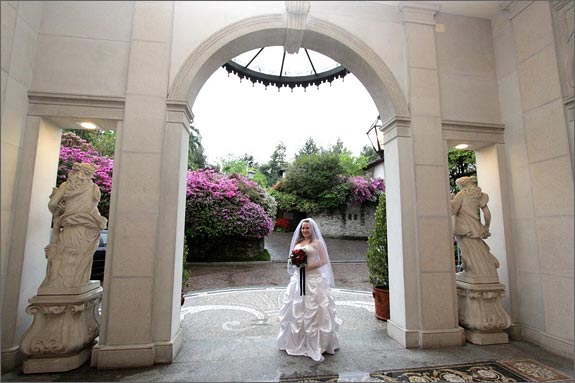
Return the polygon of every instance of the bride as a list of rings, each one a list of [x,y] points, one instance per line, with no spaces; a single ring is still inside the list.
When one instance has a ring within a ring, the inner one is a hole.
[[[300,221],[293,235],[290,247],[290,256],[295,249],[303,249],[307,257],[307,264],[297,267],[288,262],[288,271],[291,276],[290,281],[283,296],[283,302],[280,312],[280,330],[277,340],[279,349],[284,350],[290,355],[307,356],[316,361],[323,361],[323,352],[334,354],[339,347],[337,332],[339,325],[336,321],[336,308],[335,303],[330,293],[330,288],[334,286],[333,274],[326,245],[319,228],[315,221],[309,217]],[[300,273],[306,277],[302,281]]]

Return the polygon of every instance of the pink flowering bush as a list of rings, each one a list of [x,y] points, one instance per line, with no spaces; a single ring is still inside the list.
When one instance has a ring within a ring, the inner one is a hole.
[[[250,239],[260,239],[268,235],[273,230],[273,219],[275,219],[275,203],[270,202],[271,197],[263,195],[267,193],[256,184],[240,176],[229,177],[210,169],[200,169],[193,171],[188,171],[187,182],[186,225],[186,234],[190,239],[195,238],[235,237]],[[265,209],[259,203],[268,204]]]
[[[373,203],[377,203],[380,195],[385,192],[385,185],[383,180],[379,178],[373,178],[359,176],[349,177],[348,181],[351,185],[350,189],[351,195],[351,205],[360,206],[366,203],[372,202]]]
[[[109,217],[109,212],[110,196],[112,185],[112,178],[114,159],[99,154],[90,143],[71,132],[64,132],[61,141],[57,180],[57,186],[66,181],[68,173],[71,169],[74,162],[84,162],[94,164],[97,168],[92,180],[100,188],[101,194],[101,199],[99,205],[99,210],[102,216]]]

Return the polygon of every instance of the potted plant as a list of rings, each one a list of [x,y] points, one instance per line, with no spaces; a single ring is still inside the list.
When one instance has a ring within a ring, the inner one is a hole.
[[[374,229],[368,239],[368,248],[366,257],[369,274],[369,280],[373,288],[373,295],[375,300],[376,314],[376,318],[383,320],[390,319],[389,296],[388,261],[387,244],[386,207],[386,197],[384,192],[379,197],[379,202],[375,212],[375,220]]]

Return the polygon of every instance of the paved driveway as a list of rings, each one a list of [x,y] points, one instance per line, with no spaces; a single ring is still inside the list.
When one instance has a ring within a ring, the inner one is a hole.
[[[365,255],[368,247],[367,240],[348,240],[332,238],[325,238],[326,243],[330,257],[331,263],[348,262],[365,262]],[[273,262],[285,262],[288,256],[289,248],[293,233],[285,233],[273,232],[271,235],[265,238],[265,247],[270,254]]]
[[[272,258],[272,262],[194,263],[189,265],[192,276],[184,286],[184,293],[245,287],[280,287],[287,286],[289,279],[286,268],[286,264],[289,246],[293,233],[274,233],[266,238],[265,245]],[[367,250],[367,241],[347,240],[325,238],[332,265],[336,287],[346,289],[372,291],[368,279],[368,272],[365,260],[365,254]]]

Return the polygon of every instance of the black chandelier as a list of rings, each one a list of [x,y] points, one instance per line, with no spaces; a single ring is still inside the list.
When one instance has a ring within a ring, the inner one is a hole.
[[[280,69],[278,74],[269,74],[247,68],[266,47],[262,47],[251,59],[246,65],[240,64],[232,59],[222,66],[229,74],[232,73],[243,79],[247,79],[254,84],[258,83],[263,85],[267,88],[268,85],[276,86],[278,90],[282,87],[288,87],[292,89],[296,87],[300,87],[307,88],[307,86],[314,85],[318,86],[323,83],[330,83],[336,79],[343,78],[350,73],[346,68],[338,64],[335,68],[323,71],[318,73],[307,49],[304,50],[310,65],[312,74],[307,75],[289,76],[285,75],[284,66],[287,52],[283,52]]]

